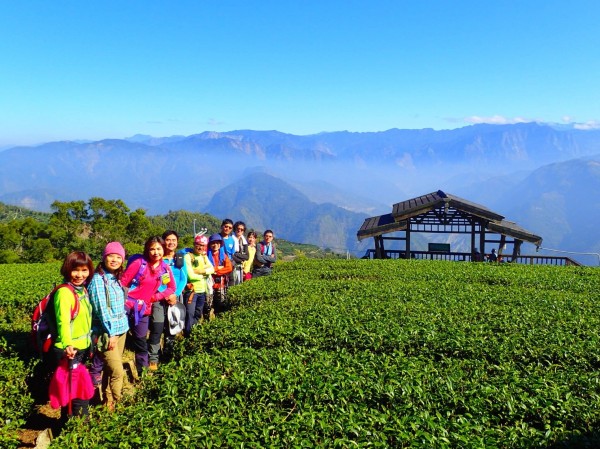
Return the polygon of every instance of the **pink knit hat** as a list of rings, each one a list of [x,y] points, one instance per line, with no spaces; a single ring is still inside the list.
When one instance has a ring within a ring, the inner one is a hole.
[[[112,254],[116,254],[120,256],[124,259],[125,259],[125,251],[121,243],[117,242],[111,242],[106,245],[106,246],[102,254],[103,260],[107,255]]]
[[[195,245],[196,244],[200,244],[207,245],[208,243],[208,238],[204,235],[197,235],[194,240]]]

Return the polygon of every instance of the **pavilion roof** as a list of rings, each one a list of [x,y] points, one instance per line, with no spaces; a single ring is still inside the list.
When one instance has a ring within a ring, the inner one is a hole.
[[[388,233],[406,230],[410,218],[424,215],[431,211],[441,208],[447,209],[451,208],[475,216],[485,223],[488,231],[505,235],[532,243],[538,246],[542,243],[542,238],[522,228],[515,223],[504,219],[505,217],[484,206],[448,193],[439,190],[434,192],[393,204],[392,213],[368,218],[364,222],[357,234],[359,240]]]

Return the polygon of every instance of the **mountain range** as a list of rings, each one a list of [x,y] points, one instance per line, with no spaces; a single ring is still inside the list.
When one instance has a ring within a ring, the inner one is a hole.
[[[137,135],[127,139],[109,139],[91,142],[52,142],[33,147],[15,147],[0,152],[0,201],[46,212],[54,200],[68,201],[96,196],[121,199],[132,208],[142,207],[152,214],[181,209],[208,212],[222,218],[242,219],[255,229],[273,228],[276,234],[289,240],[360,252],[370,243],[357,244],[356,233],[365,217],[390,212],[393,203],[440,189],[480,203],[544,237],[544,247],[583,252],[600,252],[600,240],[591,231],[600,214],[599,196],[600,186],[600,130],[583,130],[532,123],[511,125],[477,125],[451,130],[391,130],[379,132],[335,132],[301,136],[272,131],[205,132],[188,136],[157,137]]]

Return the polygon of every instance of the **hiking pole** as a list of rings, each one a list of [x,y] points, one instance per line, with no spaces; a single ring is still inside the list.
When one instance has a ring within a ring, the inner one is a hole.
[[[73,415],[72,410],[72,375],[74,367],[74,358],[72,359],[68,359],[68,416],[70,419]]]

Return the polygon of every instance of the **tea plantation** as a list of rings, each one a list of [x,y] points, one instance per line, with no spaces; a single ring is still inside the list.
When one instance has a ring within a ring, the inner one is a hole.
[[[197,327],[191,338],[177,344],[178,360],[161,366],[158,372],[142,380],[135,395],[111,414],[100,407],[92,410],[89,421],[72,420],[51,447],[91,448],[96,447],[134,448],[227,447],[336,447],[487,448],[600,447],[600,271],[587,267],[554,267],[402,260],[300,260],[279,264],[273,274],[230,289],[233,309],[218,319]],[[22,379],[33,371],[20,342],[27,329],[29,309],[58,279],[57,265],[0,265],[0,328],[5,338],[16,344],[11,351],[0,345],[0,417],[5,424],[0,443],[11,444],[11,431],[22,425],[33,404]]]

